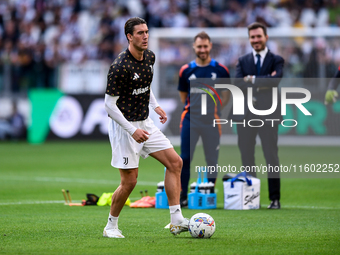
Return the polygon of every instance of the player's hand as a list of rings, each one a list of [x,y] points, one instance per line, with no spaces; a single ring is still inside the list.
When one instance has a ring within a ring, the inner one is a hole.
[[[137,129],[133,134],[132,136],[137,143],[142,143],[146,141],[147,140],[148,140],[150,134],[146,131],[142,129]]]
[[[327,90],[326,94],[325,95],[325,102],[324,102],[326,105],[330,103],[331,105],[331,103],[335,103],[336,101],[336,97],[338,97],[338,94],[336,90]]]
[[[244,81],[246,82],[250,82],[251,76],[249,75],[245,76],[244,77]]]
[[[159,118],[161,123],[164,124],[167,120],[167,116],[165,112],[162,108],[158,106],[158,107],[153,110],[160,116]]]
[[[271,74],[271,76],[275,76],[276,75],[276,71],[274,70]]]
[[[253,79],[254,80],[256,76],[254,75],[248,75],[244,77],[244,81],[247,82],[253,83]]]

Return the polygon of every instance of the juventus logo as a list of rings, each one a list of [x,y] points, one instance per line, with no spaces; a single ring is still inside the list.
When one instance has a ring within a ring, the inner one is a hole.
[[[136,73],[134,73],[134,77],[133,80],[137,80],[139,77],[140,76]]]
[[[124,165],[127,165],[128,163],[128,157],[123,157],[124,161]]]

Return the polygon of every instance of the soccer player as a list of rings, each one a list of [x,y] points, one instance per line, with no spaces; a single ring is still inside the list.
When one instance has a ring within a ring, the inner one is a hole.
[[[128,19],[125,25],[125,34],[129,44],[127,49],[119,54],[110,67],[107,79],[107,87],[105,97],[105,108],[111,119],[109,123],[109,137],[112,149],[112,158],[111,165],[119,169],[121,178],[120,184],[113,194],[108,222],[103,232],[103,237],[118,238],[124,238],[118,227],[118,217],[125,203],[137,182],[139,159],[140,155],[144,158],[151,156],[159,161],[166,167],[165,182],[165,189],[168,199],[171,219],[170,232],[175,235],[188,230],[188,219],[183,217],[179,203],[180,191],[180,174],[182,166],[182,161],[180,157],[175,151],[169,140],[164,135],[154,124],[149,117],[149,105],[159,115],[160,122],[164,124],[167,120],[166,114],[158,104],[150,88],[153,76],[153,68],[155,60],[155,54],[148,49],[148,28],[145,20],[136,17]]]
[[[339,66],[337,71],[329,83],[327,93],[326,91],[325,98],[325,104],[331,104],[335,102],[336,102],[336,97],[338,97],[338,92],[336,91],[339,84],[340,79],[340,66]]]
[[[181,157],[183,161],[183,166],[181,176],[181,188],[182,188],[180,200],[181,206],[183,207],[188,205],[187,197],[190,174],[190,165],[198,139],[201,137],[202,139],[207,166],[217,166],[221,131],[220,125],[213,127],[213,119],[219,119],[220,112],[221,108],[219,104],[215,105],[213,100],[208,101],[207,110],[207,114],[202,116],[200,112],[201,97],[201,93],[190,93],[194,85],[195,81],[199,78],[209,78],[212,82],[217,78],[230,78],[229,72],[227,68],[210,57],[210,52],[212,48],[212,43],[209,36],[206,32],[201,32],[194,37],[193,48],[197,58],[188,64],[182,66],[179,72],[179,83],[178,88],[181,101],[185,106],[182,114],[180,126],[181,132]],[[223,108],[228,102],[230,94],[229,90],[225,90],[220,93]],[[208,172],[208,181],[215,183],[217,172],[213,174]],[[210,89],[202,84],[198,86],[204,89]],[[214,95],[217,101],[217,95]]]

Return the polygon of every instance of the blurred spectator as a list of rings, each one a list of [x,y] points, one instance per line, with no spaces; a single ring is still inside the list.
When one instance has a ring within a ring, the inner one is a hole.
[[[215,10],[214,6],[211,1],[207,0],[189,0],[189,14],[190,22],[192,27],[222,27],[223,25],[222,18],[221,20],[221,15],[219,15],[213,12],[213,10]]]
[[[115,43],[119,44],[122,50],[126,43],[127,39],[125,35],[124,28],[123,30],[126,20],[127,20],[132,17],[131,16],[128,9],[124,6],[121,10],[121,12],[119,16],[118,16],[113,20],[112,27],[113,30],[116,35],[114,39]]]
[[[17,51],[15,56],[12,61],[13,65],[13,74],[14,74],[12,78],[12,92],[26,91],[30,88],[34,87],[33,81],[34,77],[34,68],[33,53],[31,48],[22,43],[17,44]]]
[[[334,26],[340,26],[340,2],[337,0],[329,0],[328,8],[327,8],[329,15],[329,25]]]
[[[250,24],[254,22],[260,22],[264,24],[268,27],[272,27],[277,26],[278,22],[275,15],[275,9],[268,5],[268,1],[266,0],[252,0],[250,4],[250,8],[248,8],[247,15],[246,24]]]
[[[68,0],[13,0],[9,1],[0,1],[0,91],[23,92],[32,87],[55,87],[57,82],[58,69],[61,64],[70,62],[78,64],[88,60],[102,60],[110,62],[122,51],[126,44],[126,39],[123,28],[126,20],[133,16],[142,16],[147,22],[150,30],[154,27],[243,27],[254,21],[261,21],[269,27],[309,27],[340,26],[340,4],[338,0],[234,0],[228,1],[214,0]],[[316,65],[307,61],[319,61],[320,49],[316,49],[312,52],[313,47],[305,38],[296,38],[295,49],[287,47],[288,57],[293,65],[287,64],[295,70],[284,74],[301,75],[301,68],[305,64]],[[235,63],[234,56],[242,54],[244,45],[239,43],[227,42],[218,47],[213,47],[220,52],[214,56],[221,62],[231,67],[231,73]],[[186,47],[179,43],[179,49],[174,49],[174,45],[161,44],[166,47],[160,56],[171,56],[176,61],[187,61],[188,52]],[[334,62],[339,62],[340,56],[339,46],[331,45],[327,41],[326,50],[327,56],[331,55]]]
[[[316,38],[313,42],[313,47],[309,55],[309,58],[306,64],[305,68],[304,77],[310,78],[315,77],[332,77],[334,73],[334,65],[332,61],[332,55],[331,57],[332,52],[327,48],[327,44],[326,40],[320,37],[321,38]]]
[[[11,116],[8,119],[4,119],[0,120],[0,140],[11,139],[23,139],[26,133],[26,127],[25,125],[23,116],[18,112],[17,105],[14,101],[13,103]]]
[[[163,18],[163,25],[166,27],[188,27],[189,25],[189,20],[187,16],[187,15],[184,14],[174,2],[170,7],[170,11],[165,14]]]
[[[277,26],[280,27],[290,27],[295,26],[297,20],[299,20],[301,11],[297,6],[296,2],[292,0],[280,0],[278,4],[276,6],[275,15],[277,22]]]
[[[246,10],[242,8],[241,4],[237,1],[235,0],[231,0],[233,1],[228,2],[228,8],[223,12],[222,17],[222,21],[224,26],[227,27],[236,27],[245,26],[246,12]]]
[[[304,67],[303,58],[303,53],[296,43],[293,41],[287,41],[285,45],[286,46],[284,50],[280,52],[284,53],[282,55],[282,56],[285,60],[286,64],[286,72],[285,77],[294,77],[299,78],[303,76]]]
[[[314,1],[305,1],[305,5],[303,9],[302,10],[300,20],[304,27],[324,27],[328,26],[328,20],[329,16],[328,11],[324,6],[324,4],[323,0],[316,0]]]
[[[2,36],[2,40],[5,41],[10,41],[14,46],[17,42],[19,37],[19,30],[17,24],[14,20],[10,20],[6,22],[5,21],[4,27],[4,31]]]
[[[163,26],[162,22],[162,18],[163,14],[167,11],[168,6],[167,1],[147,0],[143,0],[143,2],[142,3],[145,9],[145,19],[148,25],[149,29],[155,27],[161,27]]]

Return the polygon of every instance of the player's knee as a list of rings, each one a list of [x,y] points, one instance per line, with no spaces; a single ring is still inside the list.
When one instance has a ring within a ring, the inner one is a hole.
[[[137,179],[128,179],[130,180],[125,180],[121,182],[121,186],[125,189],[131,192],[133,190],[137,183]]]
[[[180,171],[182,169],[183,165],[183,161],[181,157],[177,157],[179,158],[179,165]]]
[[[173,160],[171,166],[172,171],[180,173],[182,169],[183,163],[183,162],[180,156],[177,156],[179,157],[175,157],[177,158]]]

